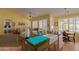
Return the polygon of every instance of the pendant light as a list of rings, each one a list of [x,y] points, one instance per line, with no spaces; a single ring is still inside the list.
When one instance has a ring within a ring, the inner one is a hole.
[[[29,18],[31,21],[32,17],[32,12],[29,12]]]

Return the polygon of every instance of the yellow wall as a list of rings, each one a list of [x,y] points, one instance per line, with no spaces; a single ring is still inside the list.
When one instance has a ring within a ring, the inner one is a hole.
[[[27,17],[26,17],[19,12],[13,9],[0,9],[0,35],[3,34],[4,30],[3,31],[4,27],[4,24],[3,26],[5,19],[11,19],[15,24],[16,25],[15,28],[19,28],[22,27],[22,26],[18,26],[17,23],[20,22],[26,22],[24,23],[28,24],[29,27],[30,26],[30,22]],[[27,28],[27,26],[23,26],[25,28]]]

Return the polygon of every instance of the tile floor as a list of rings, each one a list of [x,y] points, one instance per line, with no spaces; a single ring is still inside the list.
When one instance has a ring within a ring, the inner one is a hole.
[[[19,45],[18,44],[18,40],[16,39],[18,39],[17,35],[9,34],[4,34],[6,35],[1,35],[0,38],[0,51],[20,51],[21,50],[21,46]]]
[[[76,40],[75,43],[73,41],[69,42],[64,42],[64,47],[63,45],[62,51],[79,51],[79,39],[78,38],[74,39]]]
[[[21,47],[19,46],[17,47],[0,47],[0,51],[21,51]]]
[[[3,43],[0,43],[0,51],[21,51],[21,46],[16,46],[17,45],[17,41],[16,40],[14,40],[15,38],[13,39],[10,36],[8,36],[10,38],[8,39],[8,44],[6,45],[6,44],[5,44],[7,40],[5,39],[5,41],[0,39],[0,42],[3,42]],[[79,39],[78,38],[76,38],[76,42],[75,43],[72,41],[71,42],[65,42],[63,48],[62,48],[62,51],[79,51]],[[8,47],[7,45],[9,45]],[[12,35],[11,35],[12,36]],[[5,37],[6,38],[6,37]],[[12,39],[12,40],[11,39]],[[12,44],[11,43],[12,43]]]

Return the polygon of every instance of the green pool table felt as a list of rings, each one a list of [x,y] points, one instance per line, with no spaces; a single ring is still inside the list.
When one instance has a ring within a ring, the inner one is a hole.
[[[36,37],[32,37],[26,40],[33,45],[36,45],[45,41],[48,40],[48,37],[42,36],[34,36]]]

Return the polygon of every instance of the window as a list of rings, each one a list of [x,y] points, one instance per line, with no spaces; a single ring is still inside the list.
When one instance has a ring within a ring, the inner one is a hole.
[[[69,18],[69,32],[75,32],[75,18]]]
[[[68,30],[68,19],[63,19],[62,24],[62,29],[66,31]]]
[[[59,22],[58,26],[59,24],[59,31],[60,31],[64,30],[62,28],[62,23],[63,25],[62,19],[59,19],[58,23]]]
[[[44,30],[46,33],[47,31],[47,20],[45,19],[46,20],[42,19],[44,20],[39,20],[39,29]]]
[[[47,25],[48,27],[47,23],[47,19],[44,19],[40,20],[34,21],[33,20],[32,25],[33,30],[34,28],[38,28],[45,31],[46,33],[47,31]]]
[[[79,32],[79,17],[76,17],[76,32]]]
[[[38,28],[38,21],[34,21],[33,20],[32,25],[33,30],[34,28]]]
[[[75,30],[77,26],[77,29],[79,29],[78,26],[79,25],[79,20],[78,20],[78,24],[77,25],[75,25],[76,23],[75,23],[76,21],[75,20],[76,18],[74,17],[73,18],[61,19],[61,21],[59,21],[59,27],[61,30],[69,31],[69,32],[75,32],[76,30]],[[78,31],[78,30],[77,31]]]
[[[43,30],[47,30],[47,20],[43,20]]]
[[[43,27],[43,20],[39,20],[39,29],[42,29]]]

